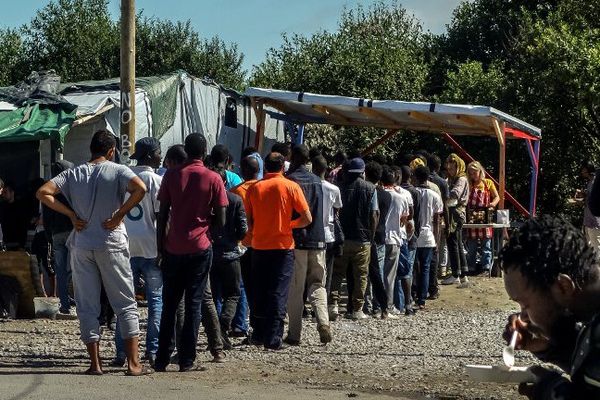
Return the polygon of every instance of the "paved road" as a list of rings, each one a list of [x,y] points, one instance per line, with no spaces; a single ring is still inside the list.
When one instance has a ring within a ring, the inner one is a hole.
[[[410,400],[406,398],[354,392],[329,390],[311,389],[288,385],[262,384],[240,382],[239,385],[232,383],[220,388],[202,381],[202,372],[193,372],[185,375],[179,373],[157,374],[147,377],[134,378],[125,376],[121,373],[107,374],[101,377],[91,377],[72,374],[35,374],[20,373],[0,375],[0,397],[4,400],[44,400],[51,399],[71,400],[128,399],[161,400],[173,399],[182,400],[208,400],[217,399],[224,400],[235,399],[278,400],[282,399],[291,400],[319,399],[336,400],[355,398],[362,400],[387,399]]]

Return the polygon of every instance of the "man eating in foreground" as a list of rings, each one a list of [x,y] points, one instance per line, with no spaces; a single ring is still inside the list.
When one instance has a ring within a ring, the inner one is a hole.
[[[536,384],[521,384],[519,392],[534,400],[600,399],[600,269],[595,251],[588,244],[582,232],[565,220],[547,216],[529,221],[515,233],[502,251],[501,256],[506,291],[511,299],[519,304],[522,312],[510,316],[503,338],[508,341],[516,329],[518,333],[516,348],[529,351],[542,361],[555,364],[569,375],[550,369],[539,367],[531,368],[538,378]]]

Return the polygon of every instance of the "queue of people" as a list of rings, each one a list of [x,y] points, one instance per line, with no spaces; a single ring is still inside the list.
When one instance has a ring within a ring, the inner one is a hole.
[[[231,154],[224,145],[215,145],[208,155],[206,139],[200,133],[187,136],[184,145],[170,147],[160,170],[162,155],[159,141],[149,137],[137,141],[133,157],[138,164],[130,168],[112,163],[116,143],[111,133],[99,130],[91,140],[91,161],[80,166],[67,165],[36,192],[51,221],[59,220],[69,229],[55,229],[56,264],[69,259],[82,338],[91,358],[89,374],[100,375],[100,291],[104,291],[117,317],[115,366],[126,366],[129,375],[139,375],[151,372],[138,361],[139,318],[134,283],[143,280],[148,308],[148,329],[144,357],[156,371],[163,371],[174,361],[182,372],[194,369],[199,325],[203,324],[209,338],[209,349],[216,362],[223,361],[234,337],[246,337],[243,343],[275,350],[302,344],[302,317],[313,314],[321,343],[326,344],[335,339],[331,323],[342,315],[357,321],[372,316],[388,320],[413,315],[439,296],[438,277],[445,284],[458,283],[461,288],[467,286],[467,260],[474,263],[481,259],[483,271],[488,266],[486,235],[469,236],[469,257],[465,255],[461,229],[469,213],[495,206],[497,193],[477,162],[467,166],[455,153],[445,161],[447,180],[439,175],[442,163],[438,156],[421,152],[400,165],[338,153],[331,167],[321,153],[304,145],[277,143],[263,160],[254,148],[244,149],[239,175],[233,171]],[[68,274],[61,271],[58,284],[61,299],[68,297]],[[439,273],[448,264],[453,272],[447,279]],[[344,306],[342,288],[345,280],[348,296]],[[483,257],[475,256],[481,245]]]

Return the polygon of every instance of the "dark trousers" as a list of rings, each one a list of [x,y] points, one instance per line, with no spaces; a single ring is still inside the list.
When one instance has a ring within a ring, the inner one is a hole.
[[[328,299],[331,291],[331,283],[333,272],[334,261],[335,259],[336,247],[335,243],[327,243],[326,248],[326,288]]]
[[[201,322],[204,328],[207,338],[209,351],[214,355],[223,349],[223,344],[217,311],[213,299],[211,289],[207,283],[201,308]],[[181,340],[185,316],[185,303],[183,298],[179,304],[176,313],[175,332],[175,336],[168,353],[172,354],[176,345],[178,352],[182,345]]]
[[[437,247],[433,249],[433,253],[430,265],[429,280],[429,284],[428,291],[431,296],[437,295],[439,291],[438,279],[437,278],[439,270],[439,264],[438,249]]]
[[[417,248],[417,258],[419,262],[418,286],[417,295],[417,305],[425,305],[429,289],[430,266],[432,261],[432,256],[435,248],[431,247],[427,247],[425,248]]]
[[[211,281],[206,286],[202,302],[201,311],[202,316],[201,321],[204,328],[208,343],[208,348],[213,356],[220,351],[222,351],[224,347],[222,333],[219,322],[219,318],[211,290]]]
[[[449,262],[451,266],[453,277],[461,277],[465,275],[468,270],[468,266],[465,254],[463,250],[462,227],[462,221],[458,221],[457,224],[456,230],[448,235],[447,242],[449,257]]]
[[[288,295],[294,267],[294,250],[260,250],[254,249],[252,256],[252,262],[251,277],[253,289],[252,301],[254,305],[254,327],[252,339],[258,343],[263,343],[266,348],[277,349],[281,347],[284,328],[284,319],[286,314]]]
[[[231,328],[232,321],[237,309],[238,303],[240,298],[241,268],[239,259],[233,260],[225,260],[221,258],[215,258],[210,272],[212,293],[215,302],[221,301],[221,311],[219,319],[223,335],[227,335]]]
[[[184,321],[181,336],[181,346],[178,350],[179,362],[180,367],[188,367],[194,364],[196,356],[196,343],[202,314],[201,310],[212,260],[212,248],[195,254],[179,255],[166,254],[162,265],[163,279],[163,310],[161,318],[158,349],[156,363],[157,368],[165,368],[169,363],[172,350],[172,340],[175,329],[175,320],[177,309],[182,297],[184,297]]]

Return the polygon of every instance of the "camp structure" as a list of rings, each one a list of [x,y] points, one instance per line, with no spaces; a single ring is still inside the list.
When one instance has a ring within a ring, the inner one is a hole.
[[[57,160],[65,159],[77,164],[89,161],[89,142],[96,131],[104,128],[114,134],[121,144],[119,79],[61,84],[58,76],[51,72],[31,73],[27,80],[10,87],[0,88],[0,178],[8,182],[19,192],[33,199],[32,182],[51,178],[51,164]],[[248,98],[207,79],[197,79],[181,71],[172,74],[137,79],[135,101],[136,122],[135,139],[154,136],[160,140],[163,155],[171,145],[184,143],[185,137],[194,132],[203,133],[207,139],[209,151],[216,143],[226,144],[235,161],[239,161],[243,147],[255,144],[257,137],[254,129],[256,118]],[[42,295],[37,259],[24,251],[0,251],[0,275],[17,280],[20,292],[17,316],[28,319],[34,316],[33,297]],[[284,140],[284,122],[268,117],[263,123],[261,139],[266,143]],[[119,162],[128,162],[119,153]]]
[[[250,87],[245,91],[245,95],[250,98],[257,117],[256,131],[258,135],[257,143],[263,144],[263,131],[267,118],[280,120],[298,125],[298,141],[302,141],[304,124],[326,124],[340,126],[372,127],[386,129],[387,133],[362,152],[368,154],[402,130],[439,134],[467,161],[472,161],[472,157],[460,146],[453,136],[465,135],[479,137],[491,137],[497,139],[499,150],[499,175],[497,179],[488,175],[499,186],[500,202],[499,207],[504,208],[506,199],[512,204],[516,210],[526,217],[535,215],[541,134],[541,129],[491,107],[483,106],[400,101],[396,100],[377,100],[329,95],[324,95]],[[531,161],[531,189],[528,209],[520,203],[506,190],[505,167],[506,142],[510,139],[519,139],[524,141]],[[272,108],[277,110],[274,114]]]
[[[63,158],[77,164],[88,161],[90,139],[97,130],[105,129],[113,133],[120,143],[120,102],[119,79],[61,84],[59,77],[50,72],[34,73],[25,81],[11,87],[0,88],[0,176],[23,184],[37,177],[49,178],[52,161]],[[223,144],[228,147],[235,161],[239,161],[243,147],[257,143],[254,129],[256,118],[248,98],[211,80],[194,78],[181,70],[172,74],[136,79],[135,111],[136,115],[135,139],[154,137],[160,140],[163,153],[173,144],[182,144],[188,134],[195,132],[204,134],[207,139],[209,151],[215,144]],[[275,119],[267,118],[263,127],[263,138],[267,143],[284,140],[284,122]]]

